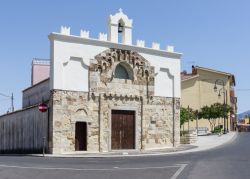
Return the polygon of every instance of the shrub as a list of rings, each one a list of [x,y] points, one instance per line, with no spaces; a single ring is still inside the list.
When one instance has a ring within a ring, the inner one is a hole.
[[[214,127],[214,131],[213,129],[212,133],[221,133],[222,129],[222,125],[221,125]]]

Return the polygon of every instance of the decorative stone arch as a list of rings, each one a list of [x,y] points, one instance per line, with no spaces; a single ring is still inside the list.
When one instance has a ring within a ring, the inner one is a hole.
[[[111,82],[115,76],[115,72],[117,65],[121,65],[127,70],[130,75],[130,77],[132,80],[132,84],[153,86],[154,84],[154,69],[147,60],[136,52],[128,50],[114,49],[109,49],[95,56],[95,63],[91,63],[89,69],[90,70],[90,74],[97,73],[99,74],[100,81],[106,84]],[[98,75],[93,75],[96,76]]]
[[[77,114],[81,114],[80,115],[85,117],[89,115],[88,114],[86,110],[87,109],[82,108],[78,108],[80,109],[77,109],[75,113]]]
[[[134,72],[130,65],[126,62],[121,62],[117,64],[116,65],[114,69],[114,78],[118,78],[123,79],[132,80],[133,82],[134,78]],[[125,70],[126,74],[127,72],[127,77],[122,76],[125,74],[123,74],[119,74],[119,71],[117,70],[121,70],[121,71],[123,73],[125,72],[123,71],[122,70]]]
[[[82,108],[79,108],[72,114],[71,119],[72,123],[81,122],[86,122],[88,123],[92,121],[90,116],[89,115],[87,111],[88,111],[86,107]]]

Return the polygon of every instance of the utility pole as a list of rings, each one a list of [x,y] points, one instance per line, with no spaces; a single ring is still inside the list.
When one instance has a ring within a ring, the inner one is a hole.
[[[14,96],[12,92],[11,97],[11,109],[13,113],[14,111]]]
[[[7,94],[0,93],[0,95],[4,97],[12,99],[11,100],[11,112],[14,112],[14,96],[12,92],[11,96],[5,95]]]

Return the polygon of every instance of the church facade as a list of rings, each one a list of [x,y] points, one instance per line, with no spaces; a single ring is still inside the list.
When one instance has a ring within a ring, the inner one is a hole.
[[[139,40],[136,45],[132,45],[132,21],[121,10],[114,15],[110,15],[108,22],[108,34],[100,33],[98,39],[93,39],[89,37],[89,31],[82,31],[79,37],[70,34],[70,28],[62,27],[60,33],[51,33],[49,36],[51,47],[51,59],[49,84],[50,88],[50,97],[49,101],[50,111],[49,129],[50,133],[48,146],[51,153],[65,153],[77,151],[100,152],[107,152],[119,150],[136,150],[159,149],[178,146],[180,139],[180,124],[179,120],[180,110],[180,62],[181,54],[174,52],[173,47],[168,46],[166,50],[160,50],[160,45],[157,43],[153,43],[152,48],[145,48],[145,41]]]

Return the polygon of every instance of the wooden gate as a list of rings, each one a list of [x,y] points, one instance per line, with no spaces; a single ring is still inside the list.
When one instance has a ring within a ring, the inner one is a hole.
[[[78,151],[86,151],[87,149],[87,127],[86,122],[76,122],[75,135],[75,150]]]
[[[112,149],[134,149],[135,147],[135,112],[133,111],[116,110],[112,110],[112,141],[111,145]]]

